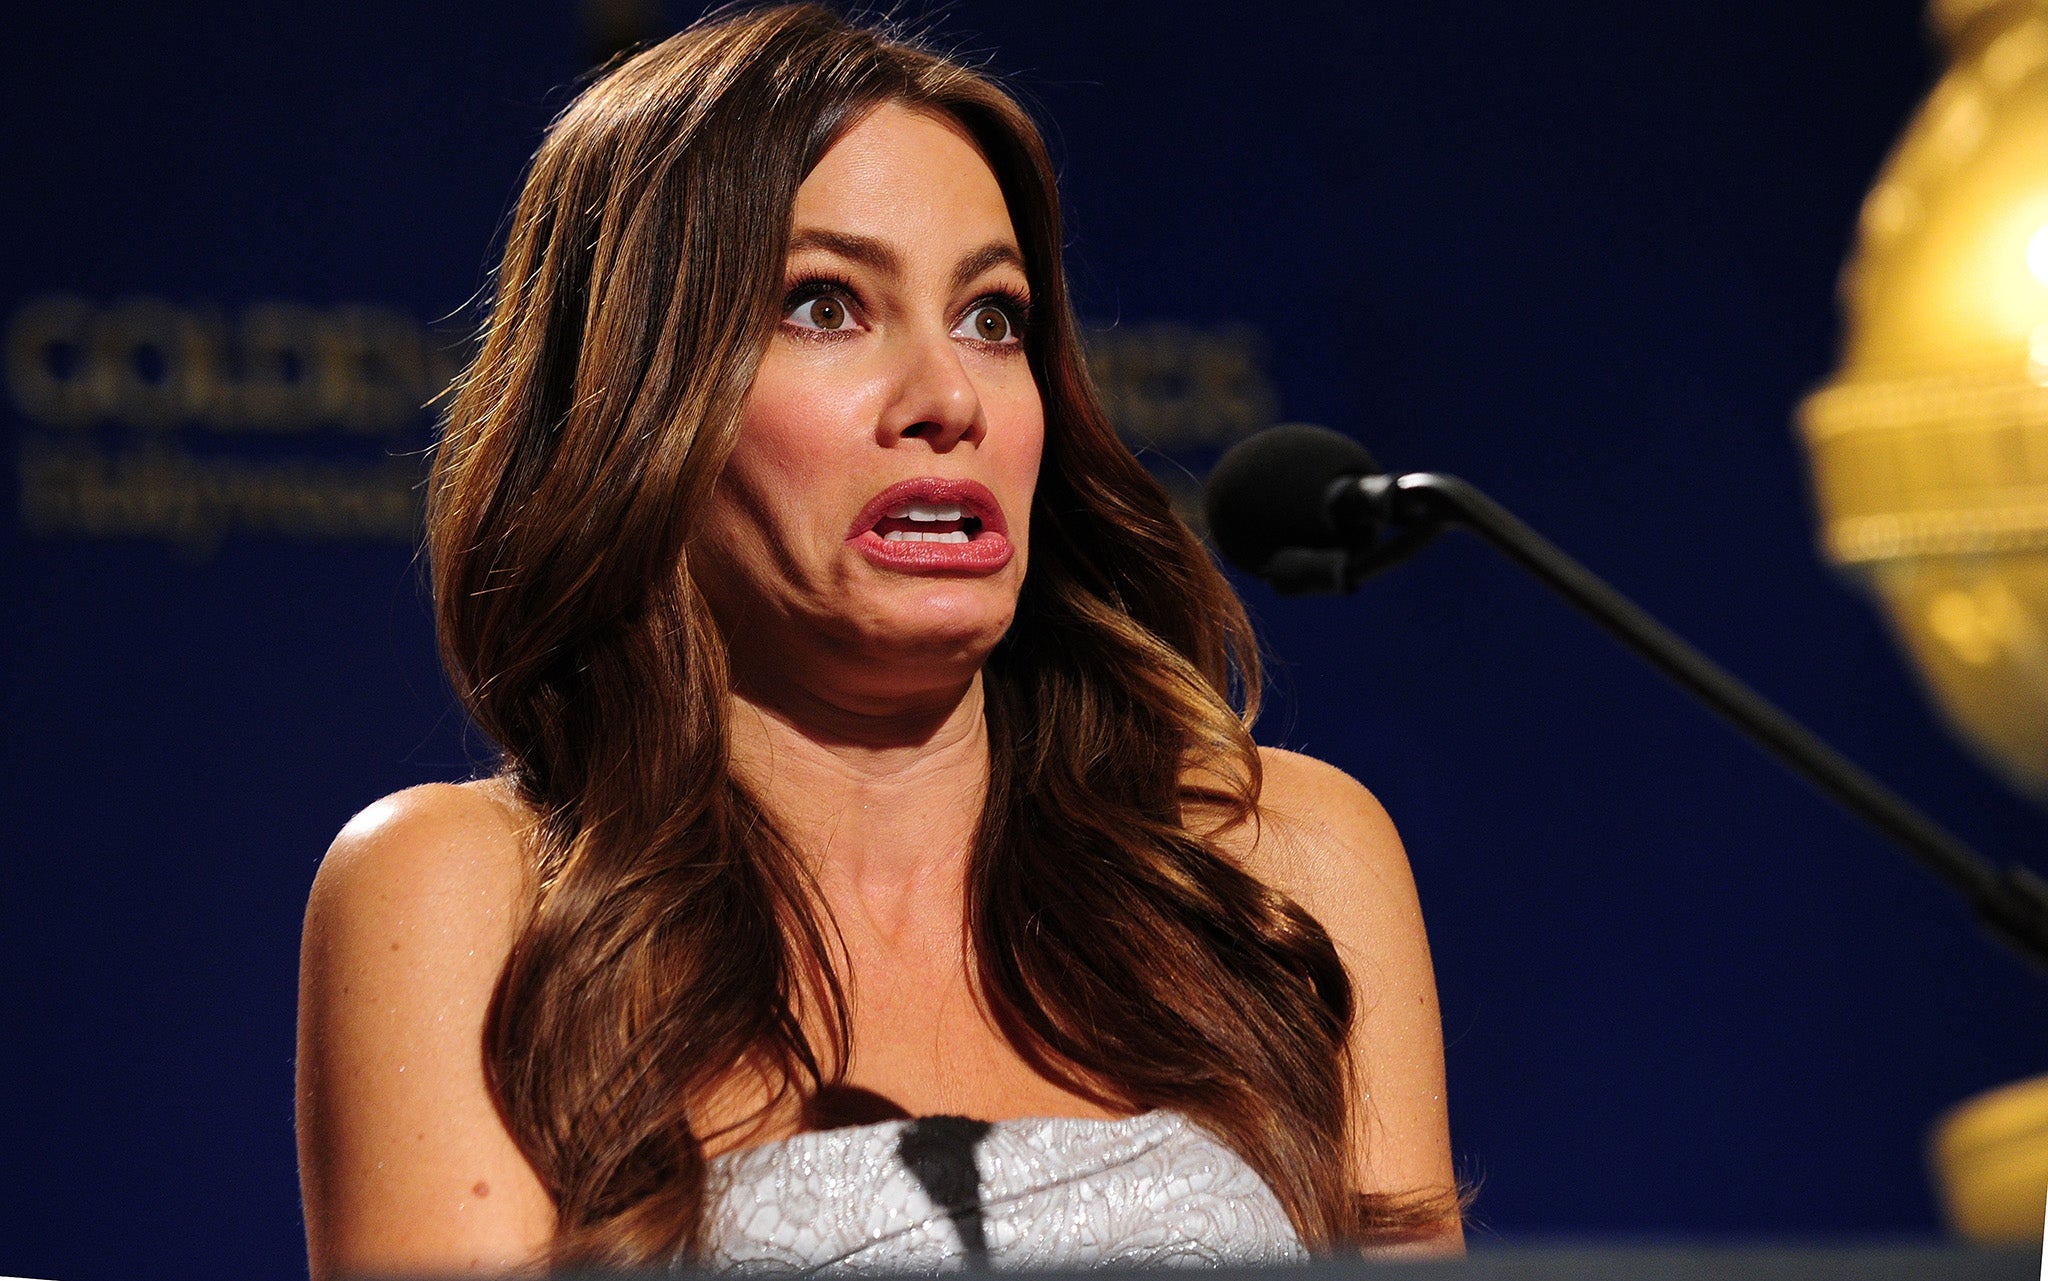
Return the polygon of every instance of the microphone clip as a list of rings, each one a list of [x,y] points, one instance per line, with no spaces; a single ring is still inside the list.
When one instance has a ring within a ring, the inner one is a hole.
[[[1377,475],[1340,477],[1328,486],[1323,507],[1325,522],[1336,545],[1287,547],[1276,551],[1260,574],[1280,595],[1347,594],[1356,591],[1366,579],[1402,563],[1432,542],[1452,522],[1453,512],[1429,485],[1403,485],[1405,481],[1436,478]]]

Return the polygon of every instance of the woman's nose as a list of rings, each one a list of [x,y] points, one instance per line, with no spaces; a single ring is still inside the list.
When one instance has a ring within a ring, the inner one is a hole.
[[[931,336],[906,342],[899,354],[896,394],[880,425],[885,446],[911,439],[919,440],[936,452],[947,452],[961,442],[978,443],[984,431],[985,421],[979,393],[963,361],[955,340],[949,336]]]

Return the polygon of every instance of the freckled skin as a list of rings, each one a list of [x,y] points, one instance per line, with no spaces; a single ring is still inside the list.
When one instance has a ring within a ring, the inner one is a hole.
[[[484,1082],[480,1049],[484,1011],[528,896],[519,815],[487,789],[442,786],[416,790],[371,806],[346,829],[324,861],[308,911],[301,1005],[299,1129],[311,1275],[428,1275],[474,1266],[498,1275],[528,1265],[552,1226],[552,1207],[499,1120]],[[489,887],[493,898],[479,905],[480,887]]]

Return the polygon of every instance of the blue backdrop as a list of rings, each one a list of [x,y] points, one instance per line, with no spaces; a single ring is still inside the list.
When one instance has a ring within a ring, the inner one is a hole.
[[[289,1275],[303,1266],[290,1128],[295,952],[304,894],[326,841],[355,809],[397,786],[465,774],[478,756],[439,680],[403,508],[426,420],[403,409],[444,370],[524,160],[586,61],[587,30],[571,2],[247,5],[43,5],[13,16],[1,53],[1,320],[10,326],[1,549],[0,1272],[56,1277]],[[1072,265],[1084,311],[1168,472],[1212,457],[1214,438],[1277,416],[1351,430],[1397,468],[1452,470],[1479,484],[1991,855],[2036,863],[2048,816],[2002,789],[1939,730],[1872,608],[1819,565],[1791,408],[1835,358],[1834,280],[1862,192],[1938,65],[1917,5],[1900,0],[1281,6],[1096,3],[1054,9],[957,0],[940,17],[953,44],[986,51],[1049,119],[1072,211]],[[1453,537],[1355,599],[1291,602],[1248,585],[1281,686],[1261,736],[1332,759],[1378,792],[1407,836],[1432,930],[1445,1011],[1455,1149],[1481,1187],[1476,1238],[1929,1235],[1938,1229],[1921,1153],[1929,1119],[1967,1093],[2048,1067],[2048,990],[1987,943],[1938,888],[1478,546]],[[1239,408],[1204,417],[1204,391],[1229,386]]]

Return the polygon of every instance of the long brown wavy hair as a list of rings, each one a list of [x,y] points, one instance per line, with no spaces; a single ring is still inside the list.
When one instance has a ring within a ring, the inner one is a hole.
[[[649,1265],[693,1254],[705,1229],[704,1101],[745,1071],[776,1084],[778,1105],[830,1086],[849,1057],[846,1003],[832,961],[832,928],[797,853],[728,764],[726,647],[690,575],[693,527],[728,456],[762,351],[778,320],[796,188],[833,142],[872,108],[889,101],[952,116],[978,141],[1005,193],[1035,298],[1027,350],[1046,411],[1046,444],[1032,512],[1032,560],[1013,627],[984,670],[992,774],[970,864],[965,929],[983,999],[1018,1052],[1077,1089],[1125,1109],[1177,1108],[1224,1139],[1267,1180],[1311,1248],[1419,1228],[1443,1209],[1355,1192],[1349,1163],[1352,991],[1329,938],[1313,918],[1224,857],[1193,809],[1236,823],[1252,817],[1261,775],[1248,727],[1259,697],[1256,652],[1242,606],[1157,484],[1115,437],[1089,381],[1065,286],[1055,175],[1031,118],[989,79],[916,45],[800,4],[715,18],[635,56],[593,83],[556,121],[535,157],[509,232],[482,347],[453,397],[431,484],[429,545],[443,659],[473,718],[502,751],[502,771],[536,816],[536,902],[500,978],[484,1031],[487,1077],[507,1126],[558,1208],[553,1264]]]

